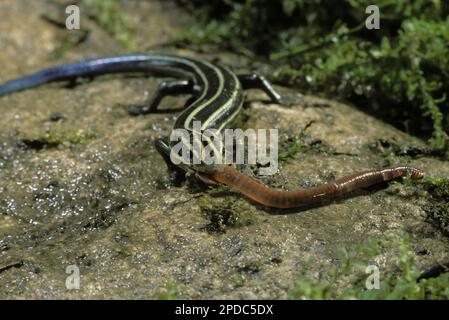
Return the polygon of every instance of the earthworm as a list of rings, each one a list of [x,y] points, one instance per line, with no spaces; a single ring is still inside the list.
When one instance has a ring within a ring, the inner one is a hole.
[[[241,173],[231,166],[224,166],[224,170],[211,172],[209,176],[214,181],[230,186],[254,201],[264,206],[276,208],[295,208],[333,199],[339,196],[347,194],[357,189],[370,187],[379,183],[392,180],[403,176],[410,175],[412,179],[421,179],[424,175],[422,171],[416,168],[409,166],[400,166],[378,170],[374,170],[356,173],[340,178],[333,182],[322,185],[314,188],[295,191],[286,191],[269,188],[249,177]]]

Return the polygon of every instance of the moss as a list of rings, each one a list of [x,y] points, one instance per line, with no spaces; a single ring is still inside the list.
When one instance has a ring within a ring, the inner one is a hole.
[[[300,137],[288,137],[281,142],[280,151],[278,156],[279,162],[285,162],[290,160],[294,158],[297,154],[302,153],[312,152],[317,153],[328,153],[332,152],[331,147],[325,144],[320,140],[309,140],[311,139],[302,133]]]
[[[291,294],[291,299],[449,299],[449,274],[442,274],[435,278],[418,281],[420,272],[414,260],[415,252],[411,247],[410,240],[405,234],[388,236],[384,239],[377,241],[367,241],[361,245],[349,248],[340,246],[338,266],[331,268],[329,279],[319,278],[311,281],[311,277],[306,271],[301,274],[297,283]],[[372,271],[367,270],[367,266],[375,264],[375,261],[382,261],[380,254],[392,250],[395,254],[392,265],[385,268],[379,268],[379,288],[368,290],[366,286],[366,282]]]
[[[76,130],[72,130],[56,131],[51,131],[44,136],[44,138],[55,143],[58,143],[66,147],[69,147],[73,145],[85,145],[90,141],[95,138],[95,134],[81,130]]]
[[[427,214],[428,220],[432,222],[447,235],[449,236],[449,178],[446,177],[432,176],[426,177],[419,183],[429,192],[430,196],[426,204],[422,207]]]
[[[449,196],[449,178],[440,176],[428,176],[423,179],[420,183],[424,185],[433,193],[440,196]]]
[[[243,209],[240,204],[233,199],[231,202],[222,195],[228,191],[222,191],[225,189],[219,189],[210,193],[211,197],[204,197],[200,198],[201,214],[207,219],[208,223],[200,229],[212,234],[221,233],[226,233],[229,229],[240,228],[253,224],[253,218],[250,213]],[[214,193],[221,195],[218,199],[214,194]]]
[[[444,93],[447,80],[444,69],[449,66],[449,61],[441,57],[448,55],[440,49],[449,40],[449,20],[442,22],[432,22],[416,19],[403,21],[396,40],[384,36],[378,44],[355,37],[345,35],[342,39],[329,43],[326,36],[322,40],[323,46],[318,49],[311,50],[310,46],[317,46],[311,43],[307,52],[298,57],[294,47],[292,55],[287,57],[296,62],[284,64],[288,58],[280,59],[274,54],[273,59],[283,63],[274,74],[276,79],[293,83],[306,83],[305,89],[315,92],[325,92],[329,95],[335,94],[350,99],[359,105],[365,105],[372,111],[375,107],[383,118],[388,119],[401,128],[420,134],[431,133],[430,145],[436,150],[446,150],[448,140],[447,129],[442,111],[447,103]],[[343,31],[335,30],[334,37],[338,40],[347,28]],[[430,54],[435,50],[439,54]],[[285,47],[282,52],[288,52]]]
[[[415,143],[404,143],[403,141],[399,141],[395,139],[387,139],[381,138],[374,142],[375,143],[370,143],[368,146],[371,152],[375,152],[378,153],[384,157],[389,157],[394,156],[403,161],[404,157],[415,158],[428,155],[434,155],[433,151],[430,147]]]
[[[447,44],[449,40],[449,3],[438,1],[386,0],[378,3],[381,15],[381,29],[368,31],[365,27],[365,9],[371,2],[363,0],[344,0],[337,8],[332,2],[293,0],[251,0],[207,1],[197,0],[189,4],[200,12],[197,24],[177,39],[190,44],[211,44],[240,51],[251,52],[270,58],[275,70],[270,79],[293,85],[306,92],[321,93],[328,96],[347,99],[366,110],[379,116],[398,127],[427,139],[434,150],[449,158],[449,107],[445,94],[449,89],[449,48]]]
[[[135,50],[135,45],[133,33],[129,21],[122,8],[119,1],[113,0],[82,0],[81,2],[87,9],[91,18],[101,27],[107,32],[121,43],[126,46],[127,49],[131,51]]]
[[[236,226],[237,220],[236,214],[232,209],[228,208],[223,208],[219,206],[214,206],[210,207],[201,207],[202,214],[211,222],[204,227],[207,232],[212,233],[225,233],[227,228],[231,228]]]
[[[176,281],[172,279],[166,283],[165,287],[164,287],[159,290],[158,297],[159,300],[175,300],[179,299],[179,292],[178,287]]]
[[[245,275],[237,273],[236,273],[231,276],[231,280],[233,284],[234,287],[240,287],[244,286],[246,282],[246,278]]]
[[[86,132],[82,130],[76,130],[73,129],[69,130],[52,130],[39,137],[27,137],[22,139],[22,143],[29,148],[38,150],[46,148],[65,147],[70,147],[76,145],[85,145],[90,141],[95,138],[95,134],[91,132]]]
[[[293,140],[287,147],[282,149],[278,157],[279,161],[283,162],[292,159],[297,154],[303,150],[304,150],[306,146],[305,146],[303,142],[299,140]]]

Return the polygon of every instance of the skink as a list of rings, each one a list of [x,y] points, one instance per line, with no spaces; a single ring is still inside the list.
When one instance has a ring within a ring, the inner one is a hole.
[[[128,111],[134,115],[151,113],[156,111],[164,96],[178,94],[191,94],[192,98],[173,124],[173,130],[183,129],[195,136],[193,122],[198,120],[201,124],[200,133],[210,129],[221,131],[235,118],[243,106],[243,89],[262,89],[274,103],[282,104],[282,98],[263,77],[257,74],[237,75],[224,66],[198,59],[169,55],[148,54],[108,57],[95,59],[43,69],[28,76],[9,81],[0,86],[0,96],[27,89],[54,81],[71,80],[80,77],[89,77],[111,73],[140,72],[173,77],[179,79],[162,82],[149,103],[143,106],[135,106]],[[365,188],[384,181],[388,181],[407,175],[414,179],[423,178],[423,172],[413,167],[405,166],[355,173],[332,182],[308,190],[290,191],[277,190],[268,188],[251,178],[241,173],[231,165],[208,165],[203,162],[203,155],[199,155],[201,164],[197,165],[186,165],[174,166],[170,159],[170,152],[173,144],[160,139],[156,141],[156,147],[172,170],[193,171],[203,182],[220,183],[233,187],[252,200],[265,206],[279,208],[294,208],[335,198],[359,188]],[[194,138],[183,140],[190,150],[195,150],[191,145]]]

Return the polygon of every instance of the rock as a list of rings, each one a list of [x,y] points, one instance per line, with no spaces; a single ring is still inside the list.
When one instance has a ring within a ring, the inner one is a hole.
[[[207,189],[193,180],[179,188],[170,185],[165,165],[153,146],[154,139],[169,135],[175,114],[161,113],[140,117],[129,117],[125,105],[142,103],[157,86],[159,79],[140,77],[103,77],[70,89],[57,85],[50,85],[0,98],[1,119],[0,152],[0,266],[10,266],[9,261],[21,262],[0,270],[0,298],[158,298],[174,282],[177,296],[182,298],[271,299],[287,298],[306,265],[317,273],[326,273],[336,262],[336,246],[359,244],[368,239],[381,239],[386,233],[407,230],[415,247],[422,247],[433,254],[419,256],[420,263],[429,265],[433,255],[442,260],[448,256],[448,240],[426,221],[422,207],[426,202],[426,193],[412,184],[393,184],[374,191],[362,191],[323,206],[286,212],[267,210],[224,187]],[[424,148],[423,143],[348,105],[311,96],[301,96],[293,106],[281,106],[262,102],[268,98],[255,90],[248,94],[244,115],[236,121],[244,128],[279,128],[282,155],[279,172],[273,176],[256,178],[270,186],[292,189],[314,186],[356,171],[403,163],[417,166],[429,174],[449,174],[449,167],[438,159],[426,156],[416,158],[391,154],[389,144],[407,145]],[[3,0],[0,5],[0,29],[12,31],[0,34],[0,61],[4,68],[0,76],[2,82],[44,67],[92,56],[121,53],[121,46],[90,20],[91,34],[86,42],[55,61],[48,60],[60,31],[42,20],[37,13],[55,9],[48,4]],[[156,27],[168,23],[167,30],[179,30],[176,7],[166,12],[161,5],[145,2],[139,7],[128,8],[137,16],[135,24],[150,19]],[[186,97],[164,99],[164,108],[183,107]],[[66,289],[75,271],[71,265],[79,269],[80,285],[78,290]],[[25,148],[22,142],[26,140],[57,143],[50,148],[44,143],[40,149]],[[151,33],[151,44],[166,42],[167,33]],[[138,37],[138,45],[144,49],[147,35],[143,30]],[[64,114],[64,121],[50,121],[51,114]],[[391,250],[383,253],[384,262],[397,253]],[[278,88],[284,93],[295,96],[294,89]]]

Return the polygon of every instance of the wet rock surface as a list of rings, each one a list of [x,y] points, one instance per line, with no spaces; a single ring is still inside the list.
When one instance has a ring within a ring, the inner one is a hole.
[[[336,246],[358,244],[365,240],[382,238],[387,232],[406,231],[423,254],[416,255],[418,262],[424,266],[448,257],[449,242],[426,218],[427,192],[413,184],[391,183],[376,190],[360,191],[345,198],[319,207],[287,211],[271,210],[258,206],[226,187],[206,187],[192,179],[180,187],[171,186],[164,162],[153,147],[154,139],[169,135],[176,113],[170,112],[134,117],[127,115],[126,105],[143,103],[156,88],[161,79],[137,76],[106,76],[68,88],[60,84],[49,85],[0,98],[0,298],[160,298],[173,282],[180,298],[280,299],[288,297],[302,268],[306,266],[324,274],[335,261]],[[319,98],[299,95],[294,89],[278,88],[284,93],[298,98],[292,107],[266,103],[267,97],[255,90],[248,93],[244,110],[236,123],[243,128],[278,128],[280,136],[280,171],[273,176],[256,178],[269,186],[288,189],[316,186],[352,172],[398,164],[410,164],[420,168],[430,175],[449,175],[449,166],[436,158],[424,155],[389,155],[390,145],[395,144],[416,149],[426,149],[425,144],[347,105]],[[0,59],[2,66],[0,82],[49,66],[97,56],[123,53],[123,47],[88,19],[90,34],[87,40],[57,59],[51,58],[58,39],[65,30],[58,29],[41,18],[39,14],[57,12],[57,7],[36,2],[7,0],[0,3]],[[173,8],[154,1],[142,3],[135,1],[126,9],[134,13],[138,47],[143,49],[165,41],[189,19]],[[68,290],[66,268],[71,265],[79,266],[81,278],[80,290]],[[162,109],[177,109],[184,105],[186,97],[164,99]],[[152,31],[146,34],[141,21],[148,21]],[[397,253],[385,252],[385,265]],[[247,168],[247,174],[257,173],[257,168]],[[177,53],[195,56],[194,52],[180,51]]]

